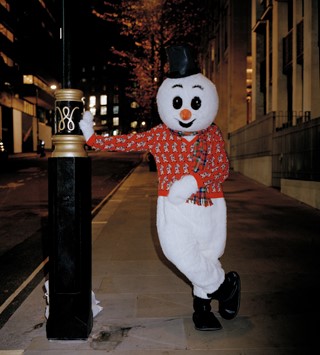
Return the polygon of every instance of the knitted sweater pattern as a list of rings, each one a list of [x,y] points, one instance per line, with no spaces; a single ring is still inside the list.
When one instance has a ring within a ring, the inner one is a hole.
[[[87,144],[98,150],[116,151],[120,152],[141,151],[149,151],[154,157],[157,165],[158,175],[158,192],[159,196],[167,196],[171,185],[185,175],[193,175],[197,181],[199,189],[204,187],[208,198],[214,198],[223,197],[223,193],[221,185],[227,178],[229,174],[229,162],[224,147],[224,142],[219,128],[215,125],[210,126],[205,132],[204,137],[207,143],[207,154],[206,161],[202,169],[196,173],[193,171],[194,167],[194,163],[193,156],[197,137],[189,141],[182,137],[173,134],[166,125],[161,124],[146,132],[108,137],[94,135],[88,140]]]

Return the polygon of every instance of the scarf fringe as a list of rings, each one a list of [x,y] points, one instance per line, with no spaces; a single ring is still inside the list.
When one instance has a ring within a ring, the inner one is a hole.
[[[207,197],[206,196],[206,189],[204,188],[200,188],[197,192],[188,198],[186,202],[194,204],[205,207],[212,206],[213,204],[212,199]]]

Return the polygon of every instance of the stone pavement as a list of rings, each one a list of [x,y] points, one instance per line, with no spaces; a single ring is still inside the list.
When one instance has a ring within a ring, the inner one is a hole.
[[[35,289],[0,331],[0,355],[35,354],[62,355],[84,354],[151,355],[187,355],[224,354],[272,355],[313,354],[319,352],[317,324],[319,313],[317,301],[319,277],[320,212],[280,193],[233,172],[224,186],[228,209],[228,239],[225,253],[221,260],[226,272],[232,270],[238,271],[242,280],[242,303],[238,317],[230,321],[219,318],[223,326],[222,330],[215,332],[199,332],[194,329],[192,321],[192,298],[190,286],[162,254],[157,237],[155,221],[157,192],[157,178],[155,172],[150,172],[146,163],[141,163],[108,201],[96,216],[92,222],[93,240],[93,290],[103,309],[95,318],[92,332],[88,341],[47,341],[45,328],[43,282]]]

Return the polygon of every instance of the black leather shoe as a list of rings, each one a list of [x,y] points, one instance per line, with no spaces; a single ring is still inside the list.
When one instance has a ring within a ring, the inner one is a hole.
[[[222,318],[229,320],[235,318],[238,313],[240,307],[241,285],[240,277],[237,272],[233,271],[226,274],[225,279],[223,283],[218,290],[211,294],[208,294],[208,297],[219,300],[219,312]]]
[[[210,299],[202,299],[198,297],[195,297],[194,300],[193,304],[195,312],[193,314],[193,320],[195,327],[195,329],[202,331],[211,331],[220,330],[222,327],[219,321],[211,311]]]

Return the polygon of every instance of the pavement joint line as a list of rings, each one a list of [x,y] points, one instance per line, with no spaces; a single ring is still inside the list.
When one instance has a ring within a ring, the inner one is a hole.
[[[0,310],[0,316],[3,312],[11,303],[23,290],[34,278],[38,273],[45,265],[48,262],[49,258],[48,256],[46,259],[42,261],[39,265],[23,283],[18,287],[14,293],[10,295],[6,301],[1,305]]]
[[[19,349],[17,350],[0,350],[0,355],[23,355],[24,351],[25,350],[21,350]]]

